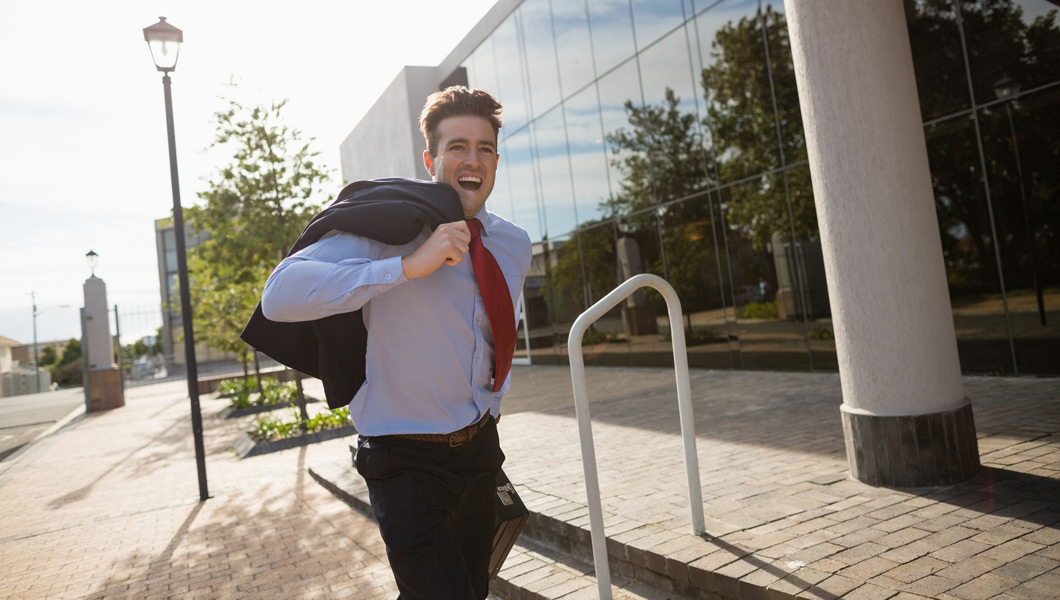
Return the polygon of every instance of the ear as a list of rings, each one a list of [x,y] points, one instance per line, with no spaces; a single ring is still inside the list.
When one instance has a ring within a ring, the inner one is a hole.
[[[433,163],[433,158],[430,154],[429,150],[424,150],[423,157],[424,165],[429,174],[433,177],[435,176],[434,164]]]

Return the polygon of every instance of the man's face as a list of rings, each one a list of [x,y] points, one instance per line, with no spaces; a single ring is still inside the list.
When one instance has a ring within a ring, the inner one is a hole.
[[[471,115],[461,115],[446,118],[439,122],[436,129],[437,147],[436,156],[432,157],[428,151],[424,151],[424,165],[435,181],[449,184],[457,191],[466,217],[472,217],[483,207],[494,186],[499,157],[493,128],[487,118]]]

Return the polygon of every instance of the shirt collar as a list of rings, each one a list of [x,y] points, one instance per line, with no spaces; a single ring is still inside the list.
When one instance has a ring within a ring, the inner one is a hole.
[[[482,224],[482,234],[488,236],[492,220],[492,216],[486,209],[484,205],[477,214],[472,217],[479,220]]]

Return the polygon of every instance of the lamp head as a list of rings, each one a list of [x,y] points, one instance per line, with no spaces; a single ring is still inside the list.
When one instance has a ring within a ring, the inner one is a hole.
[[[1019,82],[1010,78],[1006,73],[994,85],[995,96],[1000,100],[1003,100],[1017,96],[1020,92],[1021,86]]]
[[[182,31],[166,22],[166,17],[159,17],[159,22],[143,29],[144,37],[148,44],[157,70],[166,73],[174,71],[182,42]]]
[[[98,263],[99,259],[98,254],[91,250],[86,254],[86,261],[92,273],[93,278],[94,276],[94,270]]]

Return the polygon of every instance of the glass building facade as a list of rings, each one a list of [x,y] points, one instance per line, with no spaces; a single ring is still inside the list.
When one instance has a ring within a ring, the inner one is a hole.
[[[565,362],[569,326],[580,313],[634,273],[656,273],[671,282],[681,298],[691,367],[835,371],[837,362],[816,211],[783,3],[764,0],[523,0],[462,62],[470,86],[492,91],[504,105],[500,170],[489,208],[526,228],[535,242],[535,260],[524,291],[530,355],[535,363]],[[905,5],[960,358],[965,373],[1060,374],[1060,195],[1060,28],[1057,5],[1046,0],[906,0]],[[599,321],[584,341],[587,364],[658,366],[672,363],[666,308],[658,293],[643,290]]]

